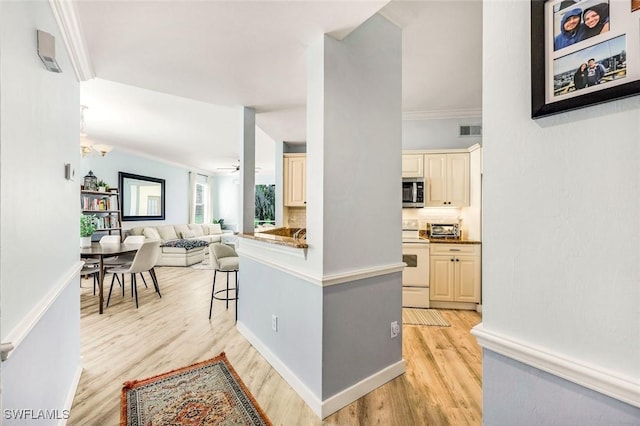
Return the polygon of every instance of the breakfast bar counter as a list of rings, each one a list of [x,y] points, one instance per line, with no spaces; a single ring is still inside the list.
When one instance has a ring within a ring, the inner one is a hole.
[[[294,238],[295,233],[301,231],[297,228],[276,228],[271,230],[267,230],[263,232],[256,232],[252,234],[244,233],[237,235],[241,237],[255,240],[273,244],[296,248],[304,249],[309,248],[305,238]]]

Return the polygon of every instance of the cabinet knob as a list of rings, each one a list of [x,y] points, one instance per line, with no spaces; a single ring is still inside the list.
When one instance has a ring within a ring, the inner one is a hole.
[[[459,262],[459,259],[456,259],[456,262]]]
[[[449,260],[452,262],[455,260],[453,258]]]

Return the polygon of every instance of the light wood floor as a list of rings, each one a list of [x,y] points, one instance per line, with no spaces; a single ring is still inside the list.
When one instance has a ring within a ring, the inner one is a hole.
[[[403,326],[403,356],[407,363],[407,372],[322,421],[318,419],[295,392],[246,340],[235,330],[233,305],[225,312],[223,302],[214,303],[214,318],[209,322],[208,312],[213,271],[186,268],[158,267],[157,273],[163,298],[157,296],[149,279],[149,290],[138,280],[140,307],[136,311],[134,301],[130,296],[128,280],[126,297],[116,291],[104,315],[97,315],[97,296],[93,296],[91,280],[83,280],[81,292],[81,332],[83,372],[70,414],[69,425],[119,425],[120,392],[124,381],[145,378],[213,357],[224,351],[231,363],[274,425],[399,425],[482,425],[481,350],[468,330],[481,321],[477,312],[445,310],[440,311],[453,327]]]

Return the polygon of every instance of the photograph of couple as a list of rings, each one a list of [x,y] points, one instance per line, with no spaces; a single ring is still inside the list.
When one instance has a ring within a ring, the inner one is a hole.
[[[608,1],[597,0],[595,1],[585,0],[581,1],[577,0],[565,0],[554,6],[554,51],[556,51],[604,33],[608,32],[610,28],[609,15],[609,5]]]
[[[540,2],[532,0],[531,8],[532,118],[541,117],[633,95],[640,94],[640,0],[544,0]]]
[[[558,96],[589,87],[594,86],[622,78],[626,76],[626,36],[622,35],[554,60],[554,95]]]

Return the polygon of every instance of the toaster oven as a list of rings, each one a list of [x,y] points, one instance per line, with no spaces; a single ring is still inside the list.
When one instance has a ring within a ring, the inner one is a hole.
[[[429,227],[429,234],[430,238],[451,238],[455,239],[460,237],[459,224],[444,224],[432,223]]]

